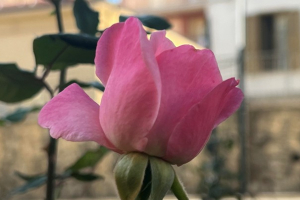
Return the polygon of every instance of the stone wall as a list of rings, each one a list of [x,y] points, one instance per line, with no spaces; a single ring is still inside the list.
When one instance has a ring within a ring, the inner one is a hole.
[[[284,101],[276,105],[271,100],[264,106],[253,106],[250,111],[249,120],[249,131],[248,135],[249,149],[248,148],[249,155],[248,159],[249,172],[250,190],[254,192],[299,192],[300,188],[300,121],[300,107],[298,104],[299,100],[296,100],[296,104],[290,101]]]

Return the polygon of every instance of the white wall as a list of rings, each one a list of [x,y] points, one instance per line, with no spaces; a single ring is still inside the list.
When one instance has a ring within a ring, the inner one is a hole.
[[[222,1],[214,0],[209,2],[207,9],[207,13],[209,26],[210,38],[210,47],[215,54],[224,80],[231,77],[237,77],[237,67],[235,61],[236,61],[237,47],[236,43],[237,33],[235,29],[236,20],[235,13],[235,2],[231,0],[224,0]],[[239,31],[238,34],[242,34]]]
[[[280,96],[280,97],[300,95],[300,71],[293,72],[289,72],[287,71],[285,72],[273,72],[249,75],[246,75],[245,86],[246,86],[245,90],[248,97],[252,98],[261,97],[259,98],[266,97],[276,97]]]
[[[248,15],[255,15],[260,13],[264,13],[281,11],[296,10],[300,10],[300,0],[247,0],[247,11]]]
[[[210,30],[211,48],[217,56],[226,54],[227,55],[234,55],[235,53],[235,16],[235,6],[234,1],[214,1],[209,4],[207,9],[208,13],[208,19],[210,26]]]

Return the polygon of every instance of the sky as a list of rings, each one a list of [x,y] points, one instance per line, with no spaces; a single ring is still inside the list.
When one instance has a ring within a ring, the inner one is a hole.
[[[122,2],[122,0],[107,0],[107,2],[114,4],[118,4]]]

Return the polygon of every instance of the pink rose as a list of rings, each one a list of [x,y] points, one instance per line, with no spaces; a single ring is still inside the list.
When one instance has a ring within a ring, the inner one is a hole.
[[[62,138],[72,141],[94,141],[118,153],[124,153],[137,151],[161,158],[172,164],[181,165],[190,161],[201,151],[208,139],[213,129],[237,110],[243,98],[243,92],[237,87],[238,81],[233,78],[223,81],[221,76],[213,53],[209,50],[198,50],[189,45],[175,47],[171,41],[165,37],[165,31],[153,32],[149,41],[140,21],[135,18],[130,18],[124,23],[118,23],[107,29],[98,42],[95,61],[96,67],[96,74],[106,88],[100,106],[87,96],[83,90],[76,84],[72,84],[60,93],[44,106],[39,115],[39,123],[42,127],[49,128],[51,136],[55,138]]]

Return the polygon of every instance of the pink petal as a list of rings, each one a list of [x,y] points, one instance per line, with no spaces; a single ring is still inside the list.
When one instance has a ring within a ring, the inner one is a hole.
[[[66,140],[73,141],[94,141],[106,147],[119,152],[109,141],[104,134],[99,122],[99,105],[94,102],[77,84],[72,84],[56,96],[44,106],[39,114],[38,122],[42,127],[50,129],[50,135],[54,138],[62,138]]]
[[[116,53],[111,53],[113,52],[117,52],[119,47],[118,44],[119,44],[121,39],[122,39],[122,32],[124,25],[124,23],[119,23],[112,25],[110,28],[106,29],[102,36],[100,38],[97,44],[95,59],[96,70],[96,74],[99,79],[100,79],[104,86],[106,85],[111,72],[114,65],[115,65],[116,59]]]
[[[162,30],[164,31],[157,31],[152,33],[150,39],[150,41],[154,51],[155,51],[155,56],[157,56],[163,52],[167,50],[175,48],[175,46],[169,39],[165,37],[166,33],[166,31]]]
[[[135,18],[129,18],[122,27],[120,26],[111,27],[107,33],[115,32],[114,28],[123,34],[119,35],[118,42],[113,42],[99,43],[98,49],[107,49],[107,55],[114,55],[114,62],[103,59],[98,63],[97,68],[103,68],[107,67],[111,68],[106,87],[101,103],[100,122],[106,135],[113,144],[118,148],[124,151],[143,151],[147,143],[147,138],[145,138],[152,126],[157,116],[160,102],[160,94],[161,87],[159,71],[152,47],[140,22]],[[107,47],[110,45],[114,47]]]
[[[196,50],[193,46],[185,45],[163,52],[157,57],[162,81],[162,92],[161,105],[157,119],[148,138],[148,144],[146,152],[149,154],[157,156],[162,156],[165,154],[169,138],[178,122],[185,116],[191,107],[202,100],[213,88],[222,82],[222,79],[213,53],[209,50]]]
[[[228,109],[224,107],[230,105],[234,110],[231,109],[230,113],[232,113],[237,109],[240,104],[242,100],[242,94],[239,89],[235,87],[238,83],[234,78],[232,78],[225,81],[220,84],[214,89],[199,103],[195,105],[191,108],[186,116],[179,122],[171,136],[169,140],[167,152],[163,159],[175,164],[181,165],[190,161],[199,153],[206,143],[210,135],[210,134],[216,123],[220,119],[220,115]],[[226,115],[228,112],[226,111]]]
[[[242,91],[238,88],[233,88],[228,94],[224,100],[224,102],[226,102],[215,123],[215,124],[214,128],[222,122],[228,118],[239,108],[241,103],[243,100],[244,96]]]

